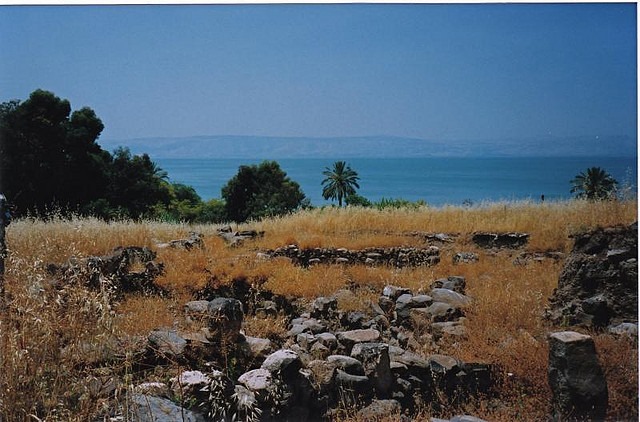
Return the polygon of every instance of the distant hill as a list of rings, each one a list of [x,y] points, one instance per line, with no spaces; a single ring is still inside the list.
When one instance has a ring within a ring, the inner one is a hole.
[[[120,146],[129,147],[134,154],[148,153],[152,158],[236,158],[259,159],[304,158],[336,158],[421,157],[518,157],[538,156],[561,157],[600,156],[615,157],[619,156],[634,157],[637,151],[636,140],[627,136],[597,137],[547,137],[543,138],[443,141],[386,136],[341,137],[329,138],[296,137],[222,136],[166,137],[111,140],[98,141],[104,149],[111,151]]]

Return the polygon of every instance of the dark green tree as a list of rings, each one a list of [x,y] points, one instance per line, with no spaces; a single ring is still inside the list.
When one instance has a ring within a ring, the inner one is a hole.
[[[577,198],[582,198],[590,200],[603,200],[613,198],[615,194],[618,183],[609,173],[599,167],[591,167],[575,176],[570,182],[572,186],[571,193],[576,193]]]
[[[267,217],[287,214],[307,204],[305,196],[297,182],[291,180],[275,161],[265,161],[258,165],[240,166],[238,172],[222,189],[222,196],[225,201],[225,207],[227,218],[232,221],[243,222],[249,219],[259,219]]]
[[[160,205],[164,206],[168,205],[171,199],[170,185],[166,180],[167,174],[154,163],[147,154],[137,155],[132,155],[128,148],[119,148],[114,151],[113,158],[109,167],[109,181],[106,194],[106,198],[109,204],[125,216],[136,218],[150,215],[154,206]]]
[[[324,199],[337,199],[340,207],[342,207],[343,199],[356,194],[356,189],[360,189],[358,182],[359,178],[357,173],[343,161],[338,161],[334,163],[332,170],[328,166],[322,174],[327,177],[321,183],[323,186],[322,195]]]
[[[27,211],[42,211],[51,206],[76,209],[87,201],[100,197],[106,188],[105,167],[109,157],[96,142],[104,125],[91,109],[86,107],[71,114],[70,103],[45,90],[35,90],[25,102],[11,101],[0,105],[0,137],[3,141],[0,146],[0,183],[9,200],[17,207],[19,213]]]

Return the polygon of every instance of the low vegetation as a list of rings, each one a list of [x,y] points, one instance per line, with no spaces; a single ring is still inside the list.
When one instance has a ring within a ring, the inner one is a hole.
[[[0,419],[7,421],[92,421],[118,406],[126,407],[127,391],[142,379],[166,381],[181,369],[177,363],[150,367],[135,359],[139,344],[152,328],[183,325],[182,304],[197,297],[198,291],[242,281],[273,292],[310,299],[349,287],[353,296],[338,299],[340,308],[352,310],[366,305],[387,283],[409,287],[417,291],[437,278],[458,275],[467,277],[467,294],[475,299],[467,315],[468,339],[446,344],[437,352],[452,355],[462,360],[492,363],[498,368],[498,396],[480,399],[432,415],[427,405],[418,419],[466,413],[493,421],[544,420],[549,413],[550,395],[546,377],[548,350],[546,336],[553,328],[541,318],[548,299],[556,285],[563,262],[549,259],[524,265],[512,265],[518,251],[489,252],[473,246],[470,235],[477,231],[529,232],[528,252],[560,251],[568,254],[572,245],[571,234],[591,227],[630,223],[637,220],[636,201],[611,201],[595,202],[578,200],[558,203],[501,203],[470,207],[449,207],[433,209],[424,206],[369,208],[353,207],[316,209],[239,225],[233,229],[255,229],[266,234],[231,248],[217,234],[218,226],[122,221],[105,222],[91,218],[16,219],[7,229],[8,254],[6,279],[7,303],[1,314],[0,374]],[[156,281],[169,292],[165,297],[129,295],[116,302],[107,300],[105,293],[70,285],[62,289],[54,288],[46,269],[48,264],[63,264],[69,259],[108,254],[114,247],[134,245],[156,249],[156,244],[186,237],[191,230],[204,234],[204,249],[158,249],[158,261],[164,263],[164,274]],[[425,246],[424,232],[452,234],[454,242],[441,244],[441,263],[432,267],[395,269],[386,267],[319,265],[306,269],[292,265],[285,258],[264,261],[256,258],[257,252],[295,243],[301,247],[329,247],[357,249],[375,246]],[[636,420],[638,415],[637,341],[593,331],[600,359],[608,379],[610,403],[608,420]],[[279,339],[287,329],[287,320],[275,315],[264,319],[252,316],[243,322],[248,335]],[[453,265],[452,256],[459,251],[473,251],[481,257],[477,263]],[[114,353],[113,364],[95,364],[103,354]],[[341,417],[349,418],[355,413],[346,408]],[[437,351],[423,350],[426,355]]]

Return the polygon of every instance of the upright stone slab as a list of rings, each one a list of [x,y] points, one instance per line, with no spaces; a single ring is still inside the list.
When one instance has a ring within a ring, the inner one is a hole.
[[[242,304],[238,299],[218,297],[209,302],[208,306],[209,322],[209,328],[212,334],[212,340],[217,341],[224,339],[231,341],[236,341],[240,331],[244,315],[243,312]]]
[[[548,372],[549,382],[553,395],[554,415],[564,420],[604,420],[606,413],[608,401],[608,394],[606,381],[602,370],[599,364],[593,340],[590,336],[571,331],[551,333],[549,339],[549,365]]]
[[[386,398],[390,396],[392,385],[394,380],[390,368],[390,361],[388,351],[388,345],[384,343],[359,343],[354,345],[350,356],[359,360],[363,365],[365,374],[372,382],[377,393],[380,398]]]

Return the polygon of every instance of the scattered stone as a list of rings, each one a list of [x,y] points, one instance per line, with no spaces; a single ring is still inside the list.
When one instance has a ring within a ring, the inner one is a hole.
[[[367,376],[362,376],[349,374],[340,369],[337,369],[335,381],[338,388],[343,390],[343,397],[348,400],[351,396],[351,394],[359,396],[371,396],[373,392],[371,381]]]
[[[395,305],[395,299],[390,299],[392,298],[382,295],[384,296],[380,296],[378,301],[378,305],[383,312],[384,315],[388,317],[392,315],[394,311]]]
[[[238,343],[238,347],[245,357],[254,360],[265,359],[273,350],[273,343],[268,339],[253,337],[244,335],[244,340]]]
[[[179,406],[168,399],[141,394],[134,394],[130,397],[129,404],[129,410],[133,416],[133,420],[140,422],[173,422],[177,421],[190,422],[205,422],[206,420],[204,416],[191,410],[186,409]]]
[[[309,350],[311,355],[315,358],[318,359],[323,359],[327,357],[331,354],[331,350],[326,346],[325,345],[318,342],[316,342],[311,346]]]
[[[190,397],[202,402],[206,401],[208,397],[207,389],[211,383],[211,379],[206,375],[200,371],[184,371],[177,376],[171,379],[171,389],[175,396],[182,398]]]
[[[354,344],[360,343],[371,342],[377,342],[380,338],[380,331],[373,329],[359,329],[355,330],[347,331],[335,333],[338,340],[349,354]]]
[[[343,318],[343,325],[351,329],[359,329],[363,328],[363,323],[366,317],[365,313],[358,311],[351,311],[346,314],[345,318]]]
[[[311,317],[318,318],[330,318],[333,312],[337,311],[337,299],[334,297],[317,297],[313,302],[313,309],[311,313]]]
[[[188,323],[201,322],[208,321],[209,313],[208,309],[209,301],[203,300],[198,300],[196,301],[190,301],[184,305],[185,317]]]
[[[364,420],[377,420],[383,418],[399,417],[402,410],[400,403],[396,400],[390,399],[384,400],[373,400],[371,404],[357,412],[357,417],[361,418]]]
[[[436,322],[451,321],[457,319],[462,313],[457,309],[448,304],[441,302],[434,302],[426,308],[412,308],[410,312],[410,316],[412,320],[416,320],[418,321],[426,319],[432,322]]]
[[[383,288],[382,295],[389,298],[395,302],[400,296],[405,294],[412,295],[411,290],[407,288],[390,285],[388,285]]]
[[[292,350],[288,349],[283,349],[275,352],[268,356],[262,364],[261,368],[269,370],[271,372],[287,373],[296,372],[302,367],[302,363],[298,354]]]
[[[334,350],[338,347],[338,342],[337,337],[333,334],[329,332],[326,332],[318,334],[315,337],[317,341],[317,343],[321,344],[328,348],[330,350]]]
[[[411,294],[406,293],[401,295],[396,299],[395,306],[395,310],[396,318],[400,321],[406,320],[409,316],[411,308],[412,296]]]
[[[244,373],[238,378],[238,382],[251,391],[255,392],[269,389],[272,384],[272,373],[267,369],[262,368],[258,368]]]
[[[278,314],[278,308],[277,304],[273,301],[269,300],[264,300],[256,307],[255,311],[255,315],[261,317],[274,316]]]
[[[452,308],[464,308],[470,305],[471,299],[463,294],[444,288],[435,288],[431,290],[430,295],[433,299],[434,302],[441,302],[449,304]]]
[[[425,358],[417,354],[400,349],[400,351],[390,347],[389,352],[391,361],[402,364],[406,366],[409,374],[419,379],[431,379],[431,370],[429,361]]]
[[[168,398],[170,393],[169,387],[165,383],[157,382],[144,382],[134,387],[134,391],[139,394],[143,395],[147,395],[159,397]]]
[[[436,341],[443,337],[451,337],[466,338],[467,332],[465,327],[460,320],[464,320],[464,318],[461,318],[457,321],[435,322],[431,324],[431,329],[433,334]]]
[[[410,303],[411,308],[412,307],[426,307],[432,304],[434,299],[433,298],[433,297],[428,295],[422,294],[423,295],[418,295],[412,296]]]
[[[467,415],[459,415],[452,418],[451,418],[449,422],[486,422],[488,421],[473,416]]]
[[[548,259],[551,259],[557,262],[565,258],[565,254],[561,252],[556,251],[538,252],[525,252],[520,253],[513,261],[513,265],[526,265],[531,262],[535,262],[539,263],[543,262]]]
[[[551,333],[549,339],[549,366],[548,370],[549,382],[553,395],[552,400],[556,416],[562,419],[567,418],[574,420],[604,420],[608,403],[608,391],[604,374],[599,364],[593,340],[590,336],[571,331]]]
[[[626,335],[633,338],[638,338],[638,323],[630,323],[624,322],[617,325],[613,325],[608,327],[608,332],[618,335]]]
[[[218,235],[227,241],[230,246],[238,246],[246,240],[251,240],[259,237],[263,237],[265,232],[263,231],[250,230],[236,231],[235,232],[229,227],[225,227],[218,230]]]
[[[465,277],[459,276],[448,276],[450,277],[435,280],[431,285],[431,289],[438,288],[442,288],[452,290],[461,294],[465,294],[466,282]]]
[[[186,250],[190,250],[194,248],[198,248],[202,249],[204,246],[203,235],[199,233],[195,232],[190,232],[188,238],[184,239],[172,240],[165,244],[161,244],[155,245],[159,248],[163,248],[167,247],[184,249]]]
[[[313,379],[318,387],[319,393],[321,395],[332,393],[332,390],[335,386],[335,380],[337,365],[335,362],[331,362],[319,359],[311,361],[306,367],[311,371]]]
[[[169,359],[182,357],[187,345],[186,340],[178,334],[175,330],[166,328],[159,328],[152,331],[148,336],[149,348],[157,355],[163,358],[169,358]]]
[[[471,252],[458,252],[453,256],[452,260],[453,264],[458,264],[465,263],[463,264],[473,263],[477,262],[479,260],[479,256],[475,253]]]
[[[365,374],[364,368],[362,362],[350,356],[342,355],[332,355],[327,358],[327,362],[334,364],[340,369],[349,374],[361,376]]]

